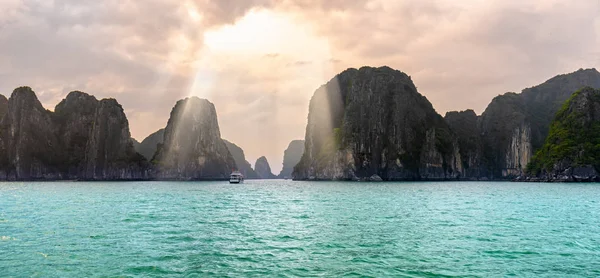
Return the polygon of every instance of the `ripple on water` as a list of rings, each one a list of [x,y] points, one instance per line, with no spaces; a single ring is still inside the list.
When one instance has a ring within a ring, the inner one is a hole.
[[[164,255],[162,256],[156,257],[155,260],[160,261],[170,261],[181,260],[182,258],[181,256],[173,255]]]
[[[139,274],[156,274],[163,275],[174,274],[178,274],[178,272],[172,271],[167,270],[160,267],[154,266],[138,266],[136,267],[131,267],[126,269],[124,272],[138,275]]]
[[[232,187],[225,183],[211,182],[172,183],[166,182],[124,183],[25,183],[8,189],[0,184],[0,204],[0,266],[3,276],[79,277],[96,276],[198,277],[215,276],[386,277],[393,276],[420,277],[565,276],[600,277],[598,259],[600,255],[600,215],[600,186],[581,185],[498,183],[387,183],[383,186],[354,183],[322,183],[282,181],[249,181],[244,186]]]
[[[174,242],[189,242],[196,241],[196,239],[194,237],[190,236],[169,236],[171,237],[167,237],[167,240]]]

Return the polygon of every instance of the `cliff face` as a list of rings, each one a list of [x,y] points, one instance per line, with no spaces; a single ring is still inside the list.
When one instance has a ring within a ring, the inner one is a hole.
[[[520,175],[527,164],[531,156],[531,124],[530,119],[527,114],[527,108],[523,103],[521,95],[509,93],[504,95],[494,98],[481,117],[479,127],[481,131],[483,146],[484,147],[485,167],[490,179],[510,179]]]
[[[459,151],[463,165],[463,172],[461,178],[466,179],[477,179],[487,176],[486,170],[483,166],[483,144],[481,136],[481,131],[478,125],[479,118],[472,109],[459,112],[447,112],[444,118],[447,123],[458,139]]]
[[[458,137],[461,147],[461,156],[466,169],[464,177],[470,179],[513,179],[522,175],[534,152],[539,149],[547,136],[551,120],[562,104],[575,91],[586,86],[600,88],[600,74],[594,69],[586,69],[567,74],[557,76],[535,87],[524,89],[521,94],[507,93],[494,98],[480,117],[477,117],[477,127],[473,126],[474,115],[465,117],[456,112],[448,113],[446,120]],[[474,144],[465,144],[469,142]]]
[[[13,180],[58,179],[64,178],[63,173],[59,168],[62,164],[63,156],[55,154],[61,154],[61,145],[55,130],[51,112],[44,109],[32,90],[27,87],[21,87],[14,90],[8,102],[8,113],[3,117],[1,125],[3,141],[7,156],[1,178]]]
[[[544,144],[536,153],[527,169],[527,174],[523,179],[538,181],[600,181],[600,90],[587,87],[576,92],[564,104],[557,114],[549,130],[549,134]]]
[[[156,152],[158,145],[163,143],[164,137],[164,128],[151,134],[147,137],[140,143],[136,149],[137,152],[144,156],[147,160],[151,160]]]
[[[255,171],[258,176],[258,178],[263,179],[273,179],[277,177],[273,174],[272,174],[270,166],[265,156],[261,156],[263,157],[258,158],[256,162],[255,163]]]
[[[352,180],[362,179],[385,180],[438,180],[459,178],[462,174],[462,163],[460,159],[458,144],[444,120],[433,108],[427,99],[418,93],[411,79],[404,73],[386,67],[376,68],[364,67],[358,70],[348,69],[317,90],[310,101],[305,150],[301,160],[294,169],[293,175],[294,179],[329,179]]]
[[[171,112],[169,120],[165,129],[164,142],[158,149],[152,162],[157,166],[157,179],[177,180],[227,179],[236,165],[234,160],[221,137],[214,105],[207,100],[194,97],[179,100]]]
[[[550,126],[556,114],[561,108],[565,101],[569,99],[573,93],[585,87],[600,88],[600,73],[595,69],[578,69],[580,70],[570,73],[556,76],[539,85],[529,88],[523,90],[521,94],[527,108],[532,126],[531,141],[533,150],[539,149],[544,143],[549,131]]]
[[[294,166],[298,164],[304,152],[304,148],[305,142],[304,140],[294,140],[290,142],[290,143],[284,153],[283,162],[283,166],[277,178],[291,178]]]
[[[113,99],[103,99],[97,103],[89,139],[86,145],[85,158],[85,173],[84,178],[89,180],[138,179],[145,179],[151,175],[147,169],[147,162],[143,157],[135,151],[132,143],[127,119],[121,106]]]
[[[8,156],[8,142],[7,142],[9,130],[7,130],[8,126],[2,125],[4,116],[8,113],[8,100],[4,95],[0,95],[0,179],[6,179],[6,173],[10,167]]]
[[[89,95],[81,92],[72,92],[55,107],[54,119],[56,124],[55,128],[61,138],[63,150],[67,153],[65,165],[68,165],[68,174],[72,176],[77,176],[81,171],[85,171],[86,157],[86,150],[93,127],[98,101],[95,97]]]
[[[104,180],[147,179],[149,175],[147,162],[133,150],[127,120],[120,105],[114,100],[97,100],[92,96],[79,92],[72,92],[56,106],[54,113],[44,109],[32,90],[26,86],[14,90],[8,103],[8,112],[2,120],[0,135],[3,149],[7,150],[6,160],[2,164],[1,178],[10,180],[65,179]]]
[[[244,176],[244,178],[249,179],[254,179],[258,178],[258,176],[248,161],[246,160],[244,152],[240,147],[226,140],[223,140],[231,154],[232,155],[237,167],[237,170],[241,172]]]

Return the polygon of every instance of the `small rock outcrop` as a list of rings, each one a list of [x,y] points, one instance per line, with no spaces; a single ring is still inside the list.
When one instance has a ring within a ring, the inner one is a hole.
[[[99,101],[94,97],[81,92],[72,92],[57,105],[54,113],[44,109],[33,91],[28,87],[21,87],[14,90],[8,102],[8,112],[2,119],[0,126],[0,152],[6,150],[6,156],[2,156],[0,179],[15,180],[45,180],[68,179],[93,180],[128,180],[147,179],[150,174],[147,161],[134,150],[129,131],[128,122],[121,106],[113,99],[104,99]]]
[[[527,168],[526,180],[541,181],[600,181],[600,90],[587,87],[576,92],[564,104],[557,114],[549,130],[549,134],[543,146],[538,150]]]
[[[226,140],[224,140],[227,147],[234,159],[237,166],[237,170],[241,172],[244,176],[244,178],[249,179],[255,179],[259,177],[252,168],[251,164],[246,160],[244,152],[239,146]]]
[[[457,140],[442,117],[436,113],[429,101],[418,92],[410,77],[402,72],[386,67],[375,68],[364,67],[359,69],[348,69],[317,90],[310,101],[305,150],[300,162],[294,167],[293,178],[300,180],[369,180],[375,175],[384,180],[442,180],[459,178],[462,174],[462,164]]]
[[[294,140],[290,142],[290,143],[284,153],[282,170],[281,170],[277,178],[286,179],[292,177],[293,168],[297,165],[301,158],[304,152],[304,148],[305,142],[304,140]]]
[[[0,94],[0,122],[4,116],[8,111],[8,100],[5,96]]]
[[[146,159],[150,161],[153,157],[156,152],[158,145],[162,144],[164,139],[164,128],[153,133],[148,136],[140,143],[136,149],[137,152],[143,155]]]
[[[270,166],[265,156],[260,156],[255,163],[255,171],[258,176],[258,178],[263,179],[273,179],[277,177],[273,174],[272,174]]]
[[[157,172],[156,178],[166,180],[214,180],[227,179],[232,170],[236,168],[235,161],[221,137],[216,110],[213,104],[207,100],[196,97],[192,97],[178,101],[172,110],[164,134],[164,142],[158,148],[152,162],[156,167]]]

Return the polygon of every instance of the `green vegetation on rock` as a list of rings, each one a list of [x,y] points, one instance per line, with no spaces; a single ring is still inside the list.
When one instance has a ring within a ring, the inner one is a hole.
[[[551,172],[565,168],[574,167],[582,167],[590,165],[596,169],[600,169],[600,91],[587,87],[576,92],[564,103],[562,107],[557,113],[555,118],[550,127],[549,134],[543,146],[536,152],[527,168],[528,174],[537,175],[543,172]]]

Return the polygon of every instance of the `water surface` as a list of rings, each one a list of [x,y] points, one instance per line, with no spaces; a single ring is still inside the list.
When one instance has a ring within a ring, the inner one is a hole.
[[[279,181],[247,181],[242,185],[233,185],[223,182],[94,182],[0,183],[0,276],[83,277],[144,276],[148,277],[265,276],[396,276],[415,277],[464,276],[481,277],[507,276],[600,277],[600,185],[479,182],[401,183],[292,182]]]

